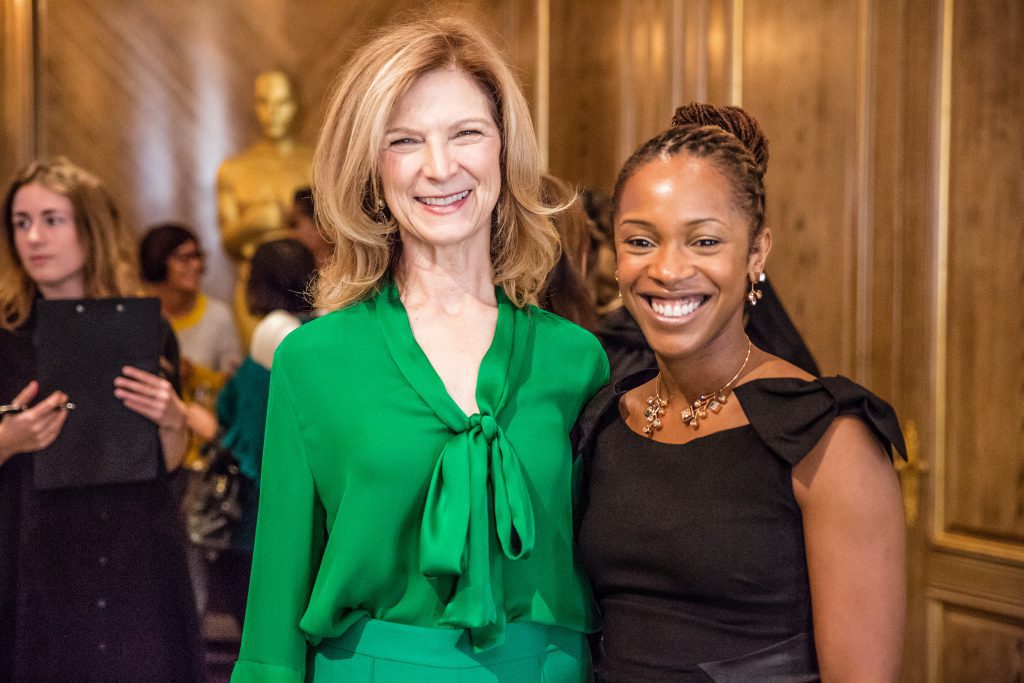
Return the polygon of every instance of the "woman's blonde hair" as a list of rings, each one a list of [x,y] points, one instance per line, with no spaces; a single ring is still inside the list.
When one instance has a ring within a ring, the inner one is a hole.
[[[0,328],[13,329],[21,325],[29,316],[38,290],[21,263],[14,244],[13,203],[17,191],[27,185],[36,184],[66,197],[71,201],[78,239],[86,256],[84,271],[85,296],[95,298],[139,295],[141,288],[138,273],[135,236],[122,220],[116,207],[101,181],[95,176],[62,157],[33,162],[16,177],[5,194],[3,208],[3,237],[0,241]]]
[[[502,287],[510,300],[520,307],[533,302],[558,254],[558,235],[548,219],[555,210],[544,205],[539,198],[539,158],[528,107],[513,74],[494,45],[478,28],[459,18],[424,19],[388,28],[357,51],[339,74],[314,154],[313,176],[316,213],[322,229],[336,248],[318,278],[315,296],[318,307],[337,309],[368,297],[385,277],[393,276],[402,250],[397,221],[384,209],[379,164],[386,124],[399,101],[419,76],[440,68],[456,68],[472,76],[489,96],[501,138],[502,185],[492,225],[491,254],[494,282]]]

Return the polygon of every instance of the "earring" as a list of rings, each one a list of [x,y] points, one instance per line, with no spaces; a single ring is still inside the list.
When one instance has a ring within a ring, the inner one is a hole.
[[[374,205],[375,210],[374,221],[379,224],[386,224],[390,219],[390,213],[386,204],[383,198],[378,196]]]
[[[756,306],[758,301],[762,298],[763,294],[760,289],[755,288],[755,281],[763,281],[763,274],[762,272],[758,278],[751,279],[750,286],[750,290],[746,297],[751,306]]]

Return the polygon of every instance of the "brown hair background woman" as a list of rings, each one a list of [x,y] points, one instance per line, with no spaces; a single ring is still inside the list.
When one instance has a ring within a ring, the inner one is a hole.
[[[140,292],[134,239],[99,179],[64,158],[32,163],[9,187],[4,198],[0,258],[0,397],[28,409],[0,420],[0,680],[132,680],[165,681],[202,680],[204,673],[198,623],[184,557],[184,541],[166,473],[178,467],[186,446],[185,408],[170,380],[129,366],[108,389],[128,407],[158,425],[160,448],[151,455],[163,465],[156,480],[39,490],[33,486],[33,456],[57,439],[69,414],[53,408],[69,399],[61,390],[43,398],[37,397],[34,306],[39,299],[68,299],[137,296]],[[165,322],[165,366],[177,369],[177,343]]]

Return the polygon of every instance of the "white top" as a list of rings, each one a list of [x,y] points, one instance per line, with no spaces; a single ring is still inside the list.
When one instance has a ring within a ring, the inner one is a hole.
[[[297,317],[283,310],[278,309],[270,313],[259,321],[253,331],[250,354],[255,362],[268,369],[272,368],[273,356],[278,346],[288,334],[300,326],[301,322]]]

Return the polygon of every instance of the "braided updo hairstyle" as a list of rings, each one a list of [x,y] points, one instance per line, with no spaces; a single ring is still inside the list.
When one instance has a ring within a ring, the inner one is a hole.
[[[768,143],[757,121],[744,110],[736,106],[717,106],[705,103],[690,103],[676,109],[671,122],[671,126],[698,125],[710,125],[717,126],[732,134],[750,150],[761,170],[762,175],[766,174],[769,156]]]
[[[613,223],[618,213],[623,191],[627,182],[641,168],[655,159],[666,160],[682,153],[710,161],[727,179],[732,189],[734,206],[749,217],[751,250],[764,227],[765,199],[764,180],[768,158],[768,144],[756,120],[740,107],[717,107],[713,105],[693,103],[677,109],[672,121],[673,126],[644,143],[630,156],[617,177],[612,200]]]

